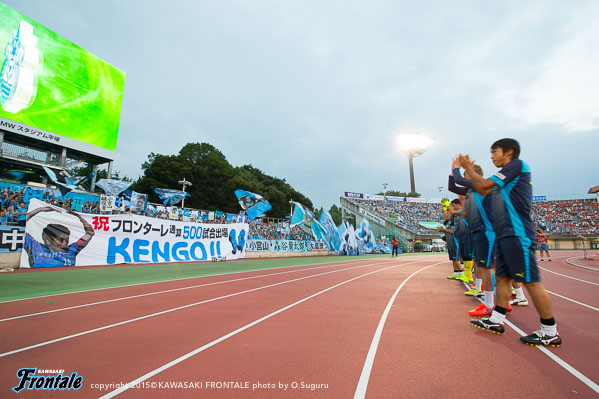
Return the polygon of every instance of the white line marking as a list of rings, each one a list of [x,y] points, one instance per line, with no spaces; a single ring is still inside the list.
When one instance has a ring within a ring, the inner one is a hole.
[[[241,278],[208,283],[171,289],[147,293],[101,301],[78,305],[46,311],[10,317],[4,319],[0,319],[0,322],[2,322],[41,315],[63,311],[76,309],[85,307],[131,299],[167,293],[175,292],[190,289],[235,282],[259,278],[299,272],[339,266],[343,267],[345,265],[341,264],[342,265],[326,265],[318,267],[292,270],[282,272],[265,274]]]
[[[273,312],[223,336],[172,361],[126,384],[122,387],[118,389],[108,393],[99,399],[108,399],[113,397],[159,373],[211,347],[272,317],[298,305],[324,293],[343,285],[366,276],[383,271],[401,266],[403,265],[395,265],[367,273],[342,282],[320,291]]]
[[[284,281],[263,286],[238,292],[193,303],[138,317],[120,322],[73,334],[26,347],[13,350],[8,352],[0,353],[0,358],[32,349],[63,341],[85,335],[138,321],[165,314],[172,312],[215,301],[236,296],[269,288],[293,282],[320,276],[370,266],[368,265],[361,265],[339,270],[335,270],[317,274]],[[406,264],[417,263],[417,261]],[[393,266],[397,267],[405,264]]]
[[[372,340],[357,386],[354,396],[354,399],[361,399],[365,398],[367,388],[374,361],[384,326],[389,313],[394,302],[399,292],[408,281],[414,276],[420,272],[429,268],[447,262],[440,262],[422,268],[416,271],[406,278],[396,290],[389,301],[382,315]]]
[[[545,347],[537,346],[539,350],[553,360],[559,365],[569,372],[575,377],[585,384],[598,394],[599,392],[599,386],[590,379],[563,360]],[[506,319],[504,322],[522,336],[528,335],[525,333],[515,325]]]
[[[204,278],[229,275],[234,274],[248,273],[257,271],[274,270],[287,268],[317,265],[323,263],[311,263],[304,265],[295,265],[272,268],[257,269],[240,271],[225,273],[204,275],[162,280],[139,283],[92,289],[51,294],[33,297],[24,298],[2,301],[0,301],[0,304],[21,301],[65,295],[98,291],[105,290],[138,286],[143,285],[157,284],[167,282],[180,281],[192,279]],[[330,263],[341,263],[371,261],[368,259],[360,259],[356,260],[351,260],[335,262]]]
[[[574,262],[574,260],[582,260],[580,256],[576,256],[578,257],[573,257],[566,259],[566,262],[570,265],[580,268],[596,272],[599,271],[599,269],[592,267],[584,265],[580,265],[580,264]]]
[[[581,302],[575,300],[556,293],[549,290],[545,289],[547,292],[551,294],[564,299],[580,305],[591,309],[597,311],[599,311],[599,309]]]
[[[541,269],[550,273],[551,273],[564,277],[572,279],[578,281],[586,283],[593,285],[599,286],[599,283],[592,282],[573,277],[563,274],[553,271],[547,269],[540,266],[537,266]]]

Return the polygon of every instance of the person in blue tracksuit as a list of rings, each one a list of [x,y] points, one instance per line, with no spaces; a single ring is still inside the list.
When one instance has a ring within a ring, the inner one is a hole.
[[[468,155],[459,155],[459,164],[468,174],[476,191],[483,196],[493,192],[493,216],[497,243],[496,278],[496,305],[490,317],[471,321],[472,325],[498,333],[503,333],[508,303],[511,296],[511,280],[524,283],[540,316],[541,329],[521,338],[522,342],[533,345],[546,346],[559,346],[563,341],[557,331],[557,325],[553,316],[550,298],[541,281],[535,255],[536,239],[534,224],[530,215],[532,204],[532,184],[530,167],[523,161],[519,159],[520,145],[515,139],[506,138],[497,141],[491,145],[491,160],[500,170],[489,179],[485,179],[474,171],[474,163]]]

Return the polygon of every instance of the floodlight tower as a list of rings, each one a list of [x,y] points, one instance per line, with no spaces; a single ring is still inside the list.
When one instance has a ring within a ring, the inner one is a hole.
[[[182,180],[178,181],[178,184],[182,185],[182,189],[183,193],[185,193],[185,190],[187,186],[192,186],[192,183],[188,181],[187,182],[185,178]],[[184,206],[185,194],[184,194],[182,200],[182,207],[184,210]]]
[[[413,165],[413,158],[421,155],[432,146],[434,139],[429,137],[418,134],[407,134],[403,133],[399,135],[399,147],[409,158],[410,179],[411,185],[411,193],[416,193],[415,188]]]

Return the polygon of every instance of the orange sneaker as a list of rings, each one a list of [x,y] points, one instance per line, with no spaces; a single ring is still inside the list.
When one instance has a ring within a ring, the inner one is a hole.
[[[477,308],[468,312],[469,315],[478,317],[489,316],[492,314],[492,309],[488,309],[484,304],[480,304]]]

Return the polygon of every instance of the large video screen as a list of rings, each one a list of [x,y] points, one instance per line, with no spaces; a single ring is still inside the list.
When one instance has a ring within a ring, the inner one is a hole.
[[[125,78],[125,73],[4,4],[0,2],[0,37],[1,93],[0,128],[70,147],[104,156],[116,150],[118,132]]]

